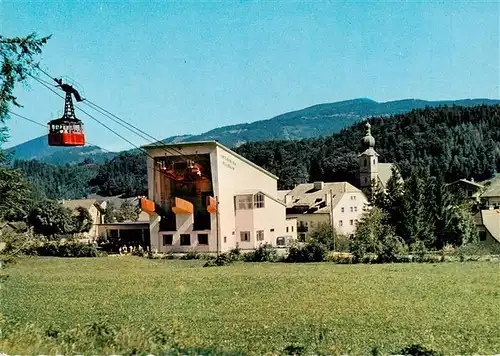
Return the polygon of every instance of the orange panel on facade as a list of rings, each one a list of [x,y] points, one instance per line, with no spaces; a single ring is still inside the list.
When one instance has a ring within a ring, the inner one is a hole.
[[[193,214],[194,210],[193,204],[186,200],[179,198],[176,197],[174,200],[174,206],[171,210],[176,214]]]
[[[140,198],[141,209],[149,214],[155,212],[155,203],[152,201],[145,198]]]
[[[211,214],[215,214],[217,210],[217,201],[212,197],[207,197],[207,211]]]

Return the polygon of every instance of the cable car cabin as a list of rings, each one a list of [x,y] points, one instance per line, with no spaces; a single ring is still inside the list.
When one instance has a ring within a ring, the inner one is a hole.
[[[80,120],[76,119],[67,119],[63,117],[59,119],[53,120],[48,123],[49,127],[48,142],[50,146],[85,146],[85,137],[83,129],[83,124]]]

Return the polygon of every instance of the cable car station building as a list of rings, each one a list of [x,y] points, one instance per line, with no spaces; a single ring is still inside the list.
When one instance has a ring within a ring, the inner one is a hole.
[[[277,177],[217,142],[209,141],[206,142],[193,142],[164,145],[148,145],[143,147],[150,157],[147,158],[148,180],[148,198],[141,201],[142,209],[150,214],[150,223],[151,248],[161,252],[223,252],[238,247],[244,250],[252,250],[265,243],[276,245],[276,238],[286,236],[286,208],[284,203],[278,200]]]

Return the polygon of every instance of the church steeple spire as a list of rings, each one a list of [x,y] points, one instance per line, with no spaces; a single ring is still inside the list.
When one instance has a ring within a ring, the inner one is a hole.
[[[375,144],[375,140],[371,133],[371,126],[368,121],[366,124],[366,135],[362,138],[361,143],[364,150],[359,156],[359,169],[360,187],[367,187],[371,186],[373,180],[377,181],[378,177],[378,153],[374,150]]]
[[[375,140],[373,136],[371,134],[371,126],[369,122],[367,122],[366,125],[367,130],[366,133],[365,137],[362,140],[362,144],[363,148],[367,149],[371,148],[373,149],[375,145]]]

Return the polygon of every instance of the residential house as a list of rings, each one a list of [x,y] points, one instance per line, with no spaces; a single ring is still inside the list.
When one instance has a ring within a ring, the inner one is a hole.
[[[150,235],[151,247],[162,252],[185,252],[194,250],[204,252],[227,251],[236,247],[246,250],[252,250],[265,243],[276,245],[277,238],[285,236],[287,223],[284,203],[278,200],[277,177],[229,149],[215,141],[168,144],[155,144],[142,147],[148,154],[147,164],[148,170],[148,198],[142,200],[143,209],[150,214]]]
[[[95,199],[99,202],[104,209],[108,208],[112,204],[116,210],[120,209],[123,203],[128,202],[131,206],[136,207],[140,211],[137,220],[132,220],[128,219],[121,221],[110,221],[104,216],[103,221],[97,225],[98,236],[105,236],[110,239],[120,239],[122,243],[134,246],[140,245],[146,248],[150,246],[149,227],[149,215],[147,212],[140,210],[140,198],[139,197],[121,198],[120,196],[110,197],[105,197],[94,195]]]
[[[500,209],[488,209],[479,211],[474,217],[475,222],[479,233],[479,238],[480,242],[488,244],[493,244],[500,243]]]
[[[465,179],[461,179],[450,183],[448,185],[453,192],[458,192],[463,193],[467,197],[474,200],[479,201],[484,190],[484,185],[479,183],[475,182],[473,178],[469,180]]]
[[[87,232],[82,234],[83,238],[94,242],[99,235],[98,230],[98,224],[103,223],[104,213],[104,209],[102,205],[95,199],[81,199],[79,200],[63,200],[62,203],[63,207],[67,208],[74,212],[80,207],[85,208],[89,213],[92,218],[92,225],[91,229]]]
[[[347,182],[320,182],[300,184],[287,193],[282,195],[287,208],[287,218],[297,218],[297,232],[300,240],[303,241],[308,237],[313,230],[321,224],[328,224],[334,227],[337,232],[341,234],[350,235],[354,233],[356,226],[368,203],[367,199],[363,192],[359,189]]]

